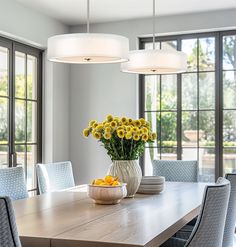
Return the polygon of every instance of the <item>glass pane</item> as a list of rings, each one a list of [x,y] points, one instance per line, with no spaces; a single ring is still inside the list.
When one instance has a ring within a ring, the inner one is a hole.
[[[4,144],[8,143],[8,99],[0,97],[0,144]]]
[[[228,71],[223,73],[223,100],[224,108],[236,108],[236,71]]]
[[[157,134],[157,138],[159,143],[160,135],[160,125],[158,121],[160,121],[160,113],[152,112],[146,112],[145,115],[145,119],[150,122],[150,127],[151,125],[152,132],[156,132]],[[157,142],[155,139],[155,142],[150,144],[147,144],[147,147],[157,147]]]
[[[199,71],[210,71],[215,70],[215,38],[211,37],[212,38],[200,38],[199,41]]]
[[[152,50],[153,48],[153,43],[151,42],[147,42],[149,43],[145,43],[145,49],[151,50],[150,49]],[[159,51],[160,47],[160,42],[155,42],[155,49],[158,49]]]
[[[224,173],[235,173],[236,171],[236,148],[224,148],[223,151],[223,161],[224,169]]]
[[[198,95],[197,94],[197,75],[196,73],[193,73],[189,74],[182,74],[182,109],[185,110],[196,110],[197,108],[198,101],[197,100]]]
[[[0,48],[0,95],[3,96],[7,96],[8,94],[8,83],[9,77],[8,79],[9,73],[8,65],[9,61],[8,59],[9,57],[9,52],[7,48],[1,47]]]
[[[15,141],[19,143],[20,141],[21,143],[26,141],[26,130],[25,132],[26,124],[26,106],[25,101],[21,100],[16,100],[15,103]]]
[[[175,75],[163,75],[161,78],[161,110],[173,110],[177,109],[177,76]]]
[[[37,58],[33,56],[27,55],[27,98],[30,99],[37,99]]]
[[[182,146],[193,147],[197,146],[198,135],[197,124],[197,112],[195,111],[192,112],[184,111],[182,113]]]
[[[166,42],[161,42],[161,49],[173,50],[177,50],[177,41],[164,41]]]
[[[215,112],[213,111],[199,111],[199,144],[200,146],[215,147]]]
[[[215,107],[215,73],[213,72],[210,72],[206,73],[199,73],[199,108],[202,109],[214,109]]]
[[[196,148],[183,148],[182,151],[182,160],[198,160],[198,149]]]
[[[224,147],[231,146],[236,146],[236,111],[232,110],[225,110],[223,113],[223,143]]]
[[[236,36],[224,36],[223,39],[223,68],[224,70],[231,69],[236,69]]]
[[[145,151],[145,176],[149,176],[153,175],[153,174],[152,160],[156,160],[158,159],[159,161],[160,157],[160,153],[159,149],[155,148],[146,148]]]
[[[26,77],[25,73],[26,69],[26,56],[25,54],[20,52],[16,52],[15,55],[15,97],[21,98],[25,98],[26,96]]]
[[[145,110],[150,111],[155,111],[160,110],[160,76],[154,76],[145,76]]]
[[[8,160],[8,146],[2,145],[0,145],[0,168],[7,168],[9,164],[7,163],[9,163]]]
[[[22,166],[25,170],[26,162],[26,147],[23,145],[15,145],[15,150],[17,157],[17,166]]]
[[[37,142],[37,103],[35,102],[28,101],[27,104],[27,142]]]
[[[32,146],[27,146],[27,184],[28,190],[30,190],[36,188],[35,165],[37,162],[37,146],[35,145],[30,145]]]
[[[196,71],[197,69],[197,60],[198,62],[197,55],[197,46],[198,44],[197,39],[185,39],[187,40],[182,40],[182,51],[186,53],[188,57],[188,66],[187,71]]]
[[[157,121],[157,126],[161,126],[161,146],[165,146],[170,147],[177,146],[177,113],[175,112],[163,112],[158,116]],[[161,120],[160,118],[161,116]]]
[[[164,160],[177,160],[177,149],[175,148],[161,148],[161,159]]]
[[[199,182],[215,182],[215,153],[214,149],[199,149],[199,162],[198,160],[199,168]]]

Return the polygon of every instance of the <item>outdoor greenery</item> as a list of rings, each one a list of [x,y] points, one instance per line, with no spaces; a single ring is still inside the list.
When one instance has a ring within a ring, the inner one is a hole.
[[[214,147],[215,145],[215,79],[215,63],[214,38],[202,38],[200,39],[187,40],[188,49],[185,50],[188,51],[191,45],[191,50],[188,54],[188,71],[192,73],[186,73],[182,75],[182,141],[187,142],[189,141],[184,134],[184,130],[201,130],[205,132],[201,140],[201,145],[208,147]],[[147,110],[157,110],[163,112],[159,113],[147,112],[146,117],[157,130],[158,142],[148,146],[159,146],[164,147],[163,152],[175,152],[177,136],[176,130],[177,124],[176,114],[177,102],[177,90],[176,88],[177,80],[175,76],[170,76],[164,75],[160,80],[160,76],[146,76],[146,97],[145,102]],[[224,105],[224,109],[236,109],[236,72],[226,71],[223,73]],[[236,110],[224,110],[223,131],[224,147],[236,147]],[[226,36],[223,40],[223,63],[224,69],[236,69],[236,36]],[[149,151],[151,158],[154,158],[152,147]],[[225,149],[225,153],[236,152],[233,150]],[[199,87],[196,83],[199,75]],[[198,69],[199,74],[195,73]],[[196,51],[198,46],[199,52]],[[199,66],[196,62],[199,61]],[[200,110],[198,115],[197,110]]]

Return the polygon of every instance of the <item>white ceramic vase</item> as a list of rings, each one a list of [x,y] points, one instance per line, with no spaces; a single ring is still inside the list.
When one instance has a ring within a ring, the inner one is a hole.
[[[107,173],[113,176],[117,176],[119,178],[120,182],[126,183],[127,185],[127,197],[133,197],[137,191],[139,187],[142,177],[142,172],[140,167],[136,160],[114,160],[110,167]]]

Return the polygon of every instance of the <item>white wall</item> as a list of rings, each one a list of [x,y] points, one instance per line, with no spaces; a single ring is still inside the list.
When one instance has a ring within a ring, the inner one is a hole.
[[[47,61],[45,54],[44,55],[44,63],[43,68],[44,72],[43,93],[44,100],[43,111],[43,161],[48,162],[63,160],[69,160],[69,77],[69,66],[61,64],[54,64]],[[0,34],[34,46],[42,48],[46,47],[48,37],[54,35],[68,32],[68,27],[61,23],[55,20],[23,6],[12,0],[0,0]]]
[[[125,115],[130,117],[134,117],[138,115],[137,108],[137,98],[138,92],[136,76],[127,74],[121,73],[119,69],[119,65],[114,64],[112,65],[72,65],[70,74],[71,78],[70,97],[70,158],[73,162],[77,183],[85,183],[96,177],[104,176],[108,167],[111,162],[102,147],[93,138],[84,139],[81,134],[90,119],[96,119],[101,120],[109,113],[117,115]],[[161,17],[157,19],[156,26],[159,34],[164,33],[176,33],[209,29],[227,29],[236,27],[236,10],[202,13],[187,15]],[[131,49],[136,49],[137,37],[141,35],[151,34],[152,30],[151,19],[135,20],[96,24],[91,26],[91,32],[108,33],[113,33],[123,35],[129,38]],[[85,32],[85,26],[79,26],[77,27],[71,27],[71,32]]]

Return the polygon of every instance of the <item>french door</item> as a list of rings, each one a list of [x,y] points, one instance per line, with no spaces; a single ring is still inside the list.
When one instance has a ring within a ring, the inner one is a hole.
[[[42,51],[4,38],[0,38],[0,168],[9,167],[21,166],[24,168],[27,185],[29,191],[36,191],[35,164],[41,162],[42,150],[42,109],[41,105],[42,93],[42,64]]]

